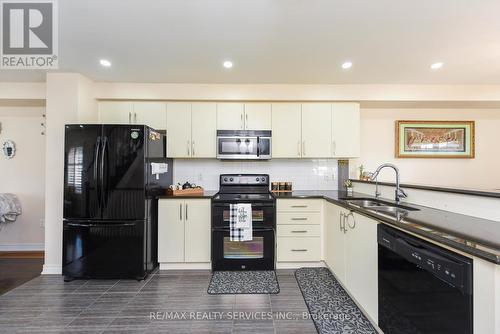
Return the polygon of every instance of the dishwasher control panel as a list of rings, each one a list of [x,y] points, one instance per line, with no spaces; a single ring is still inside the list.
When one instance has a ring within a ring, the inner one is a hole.
[[[443,248],[423,240],[391,228],[379,225],[378,234],[378,242],[380,246],[385,247],[415,264],[423,270],[430,272],[435,276],[453,286],[468,292],[472,290],[471,284],[465,284],[465,282],[471,282],[471,276],[472,260]]]

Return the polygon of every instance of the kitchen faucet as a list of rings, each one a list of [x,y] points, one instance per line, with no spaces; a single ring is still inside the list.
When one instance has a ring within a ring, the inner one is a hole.
[[[395,201],[399,204],[401,198],[405,198],[408,196],[407,195],[404,190],[400,188],[400,184],[399,169],[393,164],[389,163],[385,163],[385,164],[380,165],[373,174],[371,174],[370,178],[373,182],[374,179],[377,183],[377,187],[375,196],[377,197],[381,194],[378,191],[378,176],[380,172],[383,168],[388,167],[394,169],[396,178],[396,180]]]

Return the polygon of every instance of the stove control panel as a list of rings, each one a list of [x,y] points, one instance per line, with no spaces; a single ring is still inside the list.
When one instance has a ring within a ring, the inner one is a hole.
[[[265,174],[224,174],[220,176],[220,185],[259,185],[263,186],[265,185],[269,185],[269,175]]]

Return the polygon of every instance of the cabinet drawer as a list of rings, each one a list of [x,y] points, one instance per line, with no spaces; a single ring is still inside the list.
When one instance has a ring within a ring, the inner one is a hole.
[[[321,224],[321,213],[313,213],[305,212],[303,213],[299,212],[295,213],[283,212],[277,212],[277,225],[286,224]]]
[[[322,200],[318,199],[277,199],[277,211],[294,212],[320,212],[322,207]]]
[[[282,262],[297,262],[320,261],[320,237],[303,237],[299,238],[295,237],[277,237],[277,261]]]
[[[277,225],[277,237],[320,237],[320,225],[314,225],[298,224],[296,225]]]

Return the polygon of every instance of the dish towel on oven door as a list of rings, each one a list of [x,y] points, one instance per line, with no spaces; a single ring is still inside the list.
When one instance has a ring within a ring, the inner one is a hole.
[[[249,241],[253,240],[253,236],[252,231],[253,227],[252,224],[252,211],[251,204],[230,204],[230,241]]]

